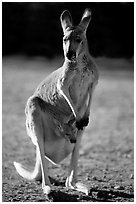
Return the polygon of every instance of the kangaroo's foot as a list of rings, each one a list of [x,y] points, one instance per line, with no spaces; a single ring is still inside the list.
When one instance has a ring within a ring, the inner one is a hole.
[[[51,184],[49,184],[43,185],[42,183],[43,194],[44,192],[45,200],[48,202],[53,202],[52,188]]]
[[[72,182],[70,177],[69,176],[66,180],[65,186],[70,189],[76,190],[84,193],[87,195],[89,194],[89,190],[83,183],[79,182],[75,181],[77,180],[73,181],[72,179]]]
[[[47,185],[44,185],[43,187],[42,185],[43,193],[47,195],[50,194],[51,190],[51,186]]]
[[[53,202],[53,198],[51,188],[51,186],[47,185],[43,186],[42,187],[45,198],[47,202]]]

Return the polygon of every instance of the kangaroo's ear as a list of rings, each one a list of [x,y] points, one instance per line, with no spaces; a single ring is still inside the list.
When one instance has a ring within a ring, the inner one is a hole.
[[[85,10],[80,23],[79,26],[84,30],[82,31],[86,31],[88,26],[91,19],[91,10],[89,8],[85,9]]]
[[[65,12],[64,10],[60,17],[61,23],[63,30],[64,33],[67,28],[72,26],[72,19],[71,15],[69,11],[65,10]]]

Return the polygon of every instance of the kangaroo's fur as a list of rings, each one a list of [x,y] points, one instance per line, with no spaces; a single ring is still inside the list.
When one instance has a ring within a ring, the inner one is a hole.
[[[42,180],[42,186],[44,193],[49,194],[51,189],[50,181],[48,175],[48,163],[49,161],[56,165],[60,162],[72,152],[69,173],[66,182],[67,187],[76,189],[84,192],[87,194],[88,190],[84,187],[80,187],[77,184],[77,167],[80,143],[83,132],[89,121],[90,109],[93,91],[98,81],[98,72],[95,64],[89,53],[86,35],[86,30],[91,18],[91,13],[90,9],[86,9],[78,26],[74,27],[72,21],[71,15],[68,11],[64,11],[61,15],[60,19],[64,34],[63,43],[63,47],[65,60],[63,66],[52,73],[40,84],[32,96],[28,99],[25,110],[26,116],[26,127],[28,135],[31,137],[32,141],[36,147],[36,164],[33,172],[30,172],[24,168],[21,164],[14,162],[15,167],[19,174],[25,178],[32,180]]]

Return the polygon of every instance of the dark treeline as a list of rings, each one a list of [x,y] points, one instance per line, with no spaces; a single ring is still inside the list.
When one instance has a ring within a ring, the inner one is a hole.
[[[35,56],[37,55],[49,57],[53,57],[56,55],[62,54],[62,39],[63,35],[61,26],[60,21],[60,16],[63,10],[67,9],[71,12],[73,19],[75,25],[79,23],[85,8],[91,8],[92,12],[92,19],[89,27],[87,33],[90,51],[93,56],[122,57],[129,58],[133,56],[134,52],[134,2],[128,3],[110,2],[104,3],[106,2],[98,3],[94,2],[90,3],[76,2],[71,3],[67,2],[62,3],[58,2],[34,2],[36,3],[30,2],[26,3],[24,2],[16,3],[2,2],[2,51],[3,55],[16,54],[34,55]]]

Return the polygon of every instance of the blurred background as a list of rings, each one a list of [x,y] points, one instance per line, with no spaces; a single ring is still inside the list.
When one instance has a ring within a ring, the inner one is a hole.
[[[34,2],[36,3],[31,2],[25,3],[26,2],[10,3],[2,2],[2,45],[3,43],[2,50],[3,56],[13,54],[23,54],[29,56],[45,56],[51,58],[57,55],[62,54],[62,38],[63,34],[60,22],[60,16],[63,10],[67,9],[71,12],[75,26],[80,22],[84,9],[88,7],[92,10],[92,19],[89,27],[87,32],[88,40],[89,45],[91,54],[96,57],[101,56],[114,57],[119,57],[132,58],[134,53],[134,3],[113,2],[104,2],[100,3],[94,2],[90,3],[76,2],[71,3],[69,2]]]

